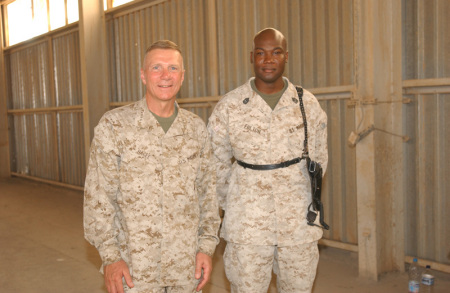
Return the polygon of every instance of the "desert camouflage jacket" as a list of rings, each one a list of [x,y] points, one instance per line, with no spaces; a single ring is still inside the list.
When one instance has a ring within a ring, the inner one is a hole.
[[[176,118],[169,130],[165,133],[147,107],[145,99],[136,103],[109,111],[102,118],[95,130],[95,136],[92,143],[89,163],[85,185],[84,210],[84,227],[86,239],[98,249],[104,266],[123,259],[128,264],[136,287],[142,290],[155,286],[169,286],[191,284],[194,277],[194,265],[196,253],[202,252],[212,256],[218,242],[217,231],[220,223],[215,187],[215,173],[211,164],[212,156],[209,136],[205,124],[199,117],[188,111],[180,109]]]
[[[251,88],[250,79],[247,83],[228,93],[217,104],[209,120],[208,129],[211,135],[217,173],[217,188],[220,207],[226,211],[220,235],[230,242],[243,244],[288,246],[310,242],[320,239],[322,235],[322,229],[308,225],[306,220],[307,208],[311,200],[311,188],[305,160],[285,168],[261,171],[243,168],[235,162],[233,164],[233,158],[249,164],[275,164],[303,156],[304,128],[297,92],[294,85],[290,83],[273,111],[263,99]],[[325,173],[328,158],[327,149],[327,118],[318,101],[310,92],[304,90],[303,100],[307,118],[309,149],[310,157],[321,164]]]

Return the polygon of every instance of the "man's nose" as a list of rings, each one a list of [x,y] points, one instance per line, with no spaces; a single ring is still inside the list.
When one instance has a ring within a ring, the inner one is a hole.
[[[163,68],[161,74],[161,78],[164,79],[169,79],[171,77],[171,73],[168,68]]]
[[[265,54],[264,59],[264,63],[272,63],[274,59],[272,55],[270,54]]]

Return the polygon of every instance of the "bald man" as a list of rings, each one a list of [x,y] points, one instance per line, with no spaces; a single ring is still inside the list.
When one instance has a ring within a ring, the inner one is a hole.
[[[310,158],[322,165],[324,173],[327,165],[327,117],[314,96],[305,89],[302,95],[298,93],[296,87],[283,76],[285,66],[288,61],[287,41],[281,32],[271,27],[256,33],[249,59],[254,68],[254,76],[243,85],[225,95],[216,106],[209,120],[208,129],[211,135],[217,175],[217,188],[220,207],[225,211],[221,232],[221,236],[227,241],[224,260],[226,274],[231,284],[232,292],[266,293],[270,284],[272,269],[277,276],[277,284],[278,292],[310,292],[315,278],[319,256],[317,244],[323,233],[321,228],[307,224],[306,217],[311,200],[311,185],[304,157],[305,129],[300,107],[301,96],[306,115],[309,151]]]

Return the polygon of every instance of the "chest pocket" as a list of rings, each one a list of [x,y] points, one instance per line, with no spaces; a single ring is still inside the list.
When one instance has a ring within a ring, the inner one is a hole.
[[[304,125],[302,122],[289,128],[287,137],[288,139],[289,148],[291,151],[293,156],[296,157],[300,156],[301,157],[303,151],[304,145],[304,140],[305,136],[304,129]]]
[[[201,143],[194,137],[187,135],[178,135],[163,140],[163,146],[167,153],[163,156],[166,164],[180,172],[179,176],[186,178],[187,177],[191,177],[196,175],[200,166],[202,147]]]
[[[245,160],[252,157],[252,161],[256,158],[258,158],[260,154],[264,153],[267,147],[268,137],[268,130],[262,126],[248,121],[245,121],[230,127],[230,142],[234,151],[234,155],[237,159],[246,161]]]

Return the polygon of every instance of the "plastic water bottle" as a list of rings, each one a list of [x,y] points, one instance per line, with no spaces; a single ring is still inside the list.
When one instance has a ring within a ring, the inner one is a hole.
[[[421,281],[420,292],[431,293],[433,293],[434,285],[434,277],[431,273],[431,269],[429,265],[427,265],[425,270],[422,274]]]
[[[417,262],[417,258],[414,258],[412,263],[409,267],[408,273],[409,277],[409,286],[408,284],[409,289],[408,293],[417,293],[419,292],[421,276]]]

